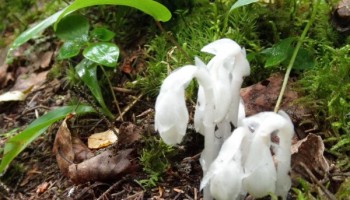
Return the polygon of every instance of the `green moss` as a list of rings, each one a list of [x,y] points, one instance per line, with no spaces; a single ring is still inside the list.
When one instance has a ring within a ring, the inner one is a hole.
[[[146,188],[155,187],[162,173],[164,173],[170,165],[168,159],[172,154],[175,150],[170,146],[166,145],[163,141],[155,136],[146,136],[143,138],[144,146],[141,152],[140,157],[140,162],[143,167],[143,171],[148,175],[147,179],[140,180],[138,181],[142,186]]]

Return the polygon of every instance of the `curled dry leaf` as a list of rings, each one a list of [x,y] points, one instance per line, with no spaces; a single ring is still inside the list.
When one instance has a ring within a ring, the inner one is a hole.
[[[79,163],[90,158],[94,157],[94,153],[92,153],[90,149],[78,138],[76,137],[72,137],[72,141],[73,149],[75,157],[74,158],[74,162]]]
[[[92,134],[88,139],[88,147],[91,149],[97,149],[101,148],[106,147],[114,143],[118,140],[117,136],[114,132],[113,130],[106,130],[108,131]],[[118,129],[114,129],[116,130],[114,131],[118,133]]]
[[[72,141],[71,133],[68,127],[66,122],[67,118],[63,120],[63,121],[57,132],[55,139],[53,148],[53,152],[56,156],[56,160],[59,168],[62,174],[66,176],[68,176],[68,169],[69,165],[73,164],[74,160],[74,152],[73,148]]]
[[[103,181],[114,180],[130,170],[131,170],[131,164],[130,154],[132,151],[132,149],[120,150],[117,154],[110,150],[105,151],[102,153],[79,164],[73,164],[69,166],[69,178],[76,184],[80,183],[84,183],[90,181]]]
[[[53,153],[55,153],[57,162],[61,172],[66,176],[68,176],[68,169],[71,164],[81,162],[94,156],[94,155],[80,139],[76,137],[72,137],[71,133],[67,125],[67,117],[62,123],[57,132],[53,148]]]
[[[67,125],[67,118],[62,123],[57,132],[54,144],[53,151],[56,155],[56,159],[59,167],[62,174],[68,177],[75,183],[84,183],[88,181],[101,181],[114,180],[124,173],[133,169],[130,156],[132,149],[121,150],[116,155],[112,150],[108,150],[100,154],[95,156],[79,138],[72,137],[69,129]]]
[[[327,161],[323,155],[325,147],[321,137],[314,134],[310,134],[305,138],[297,142],[297,143],[292,146],[292,168],[294,172],[301,175],[305,178],[308,178],[309,176],[300,163],[302,163],[314,174],[322,177],[329,172],[329,165]]]

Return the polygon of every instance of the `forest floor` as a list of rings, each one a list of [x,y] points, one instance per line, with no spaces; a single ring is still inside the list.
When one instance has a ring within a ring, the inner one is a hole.
[[[128,88],[126,84],[133,81],[146,70],[148,61],[153,59],[146,50],[146,36],[142,36],[143,28],[132,42],[122,47],[122,60],[115,71],[111,72],[111,82],[118,100],[117,104],[121,109],[121,116],[114,103],[108,102],[110,110],[115,114],[116,120],[111,121],[99,112],[81,116],[73,116],[52,125],[47,131],[32,142],[15,158],[5,173],[0,177],[0,199],[16,200],[25,199],[123,199],[127,200],[146,199],[158,200],[163,199],[179,199],[198,200],[204,197],[199,189],[200,182],[203,175],[199,160],[203,145],[204,137],[194,131],[193,125],[194,100],[187,103],[190,114],[188,133],[180,145],[170,148],[163,143],[154,129],[154,110],[155,98],[133,88]],[[56,108],[76,103],[95,106],[87,88],[82,86],[68,87],[66,69],[71,63],[63,61],[55,61],[60,44],[50,31],[45,37],[41,37],[39,42],[32,40],[18,48],[14,53],[15,58],[11,64],[4,63],[8,48],[0,48],[0,92],[31,89],[27,97],[22,101],[12,101],[0,102],[0,148],[4,145],[8,138],[15,134],[11,131],[17,128],[22,130],[37,118]],[[301,95],[293,88],[298,74],[292,74],[283,101],[281,108],[289,114],[293,122],[295,130],[292,148],[292,169],[291,174],[293,185],[287,199],[336,199],[336,193],[341,189],[350,193],[347,188],[341,188],[341,185],[350,175],[336,166],[336,156],[325,150],[324,138],[328,133],[319,122],[316,111],[295,102]],[[273,109],[282,85],[283,75],[276,71],[255,82],[245,86],[240,92],[244,101],[247,116],[263,111],[269,111]],[[90,170],[67,175],[68,168],[82,162],[67,160],[68,155],[57,147],[59,142],[64,143],[68,132],[80,141],[74,148],[79,148],[84,161],[107,152],[114,152],[99,160],[95,160],[84,165]],[[86,144],[91,134],[103,132],[112,128],[118,129],[118,142],[97,150],[87,149]],[[104,174],[105,157],[112,157],[119,161],[112,165],[116,172],[112,175]],[[147,171],[146,163],[160,165],[159,174],[151,174],[158,171]],[[3,34],[9,41],[13,39],[13,31],[9,30]],[[167,59],[172,60],[174,45],[166,54]],[[166,38],[161,31],[156,29],[156,37]],[[106,175],[103,180],[94,180]],[[254,199],[248,195],[245,199]],[[173,45],[170,40],[166,43]],[[74,65],[78,61],[73,60]]]

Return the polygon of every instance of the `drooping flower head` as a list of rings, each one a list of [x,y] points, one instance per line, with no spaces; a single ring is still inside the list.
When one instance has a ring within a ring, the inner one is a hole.
[[[178,69],[171,73],[164,81],[161,87],[160,92],[157,98],[155,106],[155,129],[159,131],[160,135],[166,144],[174,145],[181,142],[183,137],[186,132],[187,125],[189,118],[188,112],[185,101],[185,89],[189,83],[193,78],[194,74],[198,67],[189,65]]]

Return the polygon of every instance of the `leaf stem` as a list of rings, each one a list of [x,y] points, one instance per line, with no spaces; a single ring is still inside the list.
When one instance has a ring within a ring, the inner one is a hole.
[[[111,93],[112,93],[113,101],[115,104],[117,108],[119,115],[119,119],[120,117],[121,121],[124,121],[122,115],[121,108],[120,110],[119,104],[116,97],[111,83],[103,66],[100,66],[100,67],[102,70],[107,80]]]
[[[293,66],[299,50],[304,40],[309,29],[315,18],[316,12],[317,14],[318,5],[320,4],[320,0],[315,0],[316,2],[316,4],[314,4],[311,16],[300,37],[296,46],[294,50],[286,72],[284,78],[280,93],[275,106],[274,111],[274,112],[278,112],[278,111],[280,108],[283,96],[285,92],[288,81],[290,74],[291,70]]]

